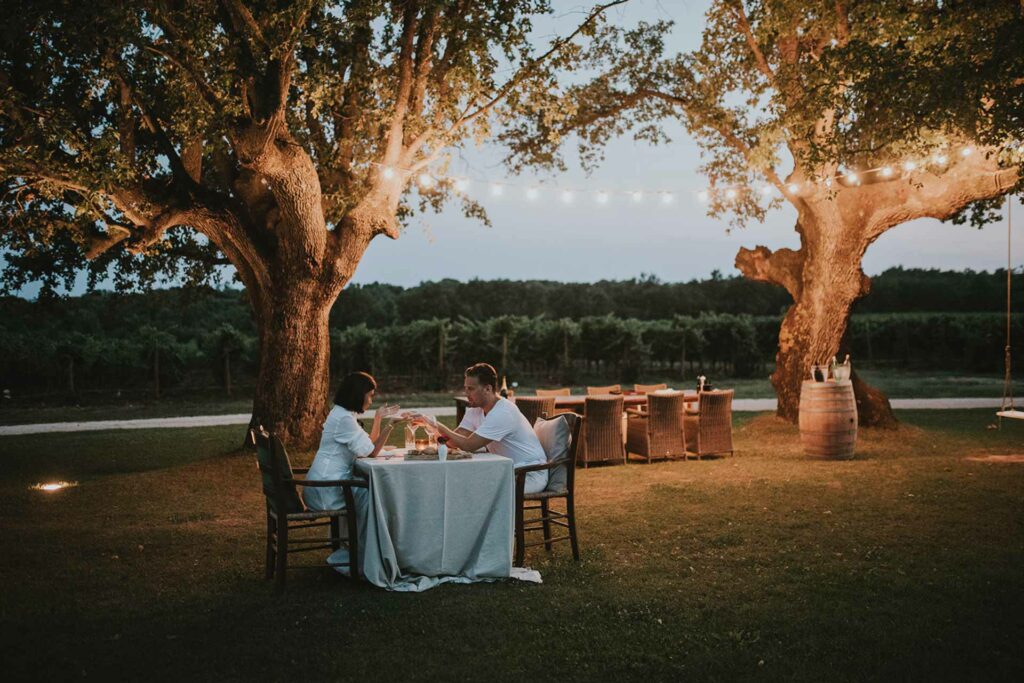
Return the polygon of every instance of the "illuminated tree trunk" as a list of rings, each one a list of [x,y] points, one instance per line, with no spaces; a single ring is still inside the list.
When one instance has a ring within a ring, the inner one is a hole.
[[[786,287],[795,300],[782,321],[775,370],[771,377],[778,399],[777,415],[794,423],[798,418],[802,380],[809,379],[811,366],[816,363],[826,363],[839,353],[848,326],[850,310],[854,302],[869,291],[870,281],[861,269],[860,264],[867,245],[863,226],[844,222],[833,207],[826,206],[815,212],[802,211],[796,227],[803,240],[800,251],[781,249],[773,253],[763,246],[753,250],[741,249],[737,257],[737,266],[747,277],[776,283]],[[854,384],[860,424],[864,426],[891,427],[897,423],[885,394],[855,377]]]
[[[316,281],[307,280],[280,286],[268,294],[267,302],[258,313],[257,320],[261,344],[260,363],[254,400],[254,415],[259,423],[282,438],[285,443],[300,448],[312,447],[317,443],[326,413],[329,394],[329,372],[330,350],[328,316],[334,298],[325,297]]]

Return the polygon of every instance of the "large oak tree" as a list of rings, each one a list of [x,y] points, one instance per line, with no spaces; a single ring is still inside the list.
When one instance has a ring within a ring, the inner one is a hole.
[[[403,219],[416,209],[438,208],[454,191],[440,183],[411,196],[410,183],[424,173],[445,171],[448,155],[469,141],[486,139],[507,113],[550,89],[557,71],[568,68],[578,50],[572,39],[592,31],[608,3],[582,15],[576,31],[537,51],[530,37],[532,16],[550,12],[547,0],[133,0],[111,4],[70,0],[4,1],[0,46],[0,244],[6,251],[5,284],[9,289],[37,279],[50,286],[71,282],[87,257],[91,283],[112,271],[122,284],[147,284],[160,272],[201,280],[220,264],[231,264],[248,292],[260,334],[261,360],[253,415],[291,440],[308,446],[317,438],[328,394],[328,312],[375,236],[399,237]],[[479,206],[462,197],[464,212],[486,219]]]
[[[1024,5],[1017,0],[890,0],[809,2],[793,0],[713,0],[698,51],[669,55],[664,39],[671,26],[666,22],[629,28],[608,27],[587,56],[600,76],[541,101],[507,136],[514,164],[560,165],[559,147],[570,131],[580,131],[579,149],[586,164],[600,163],[603,144],[633,128],[637,137],[657,143],[668,142],[663,122],[679,119],[702,146],[710,215],[728,217],[734,227],[764,218],[766,212],[786,201],[796,209],[800,249],[741,248],[735,264],[747,277],[783,286],[794,299],[782,323],[773,382],[778,395],[778,414],[793,421],[797,418],[800,386],[812,362],[824,361],[841,350],[852,304],[870,289],[860,264],[867,248],[888,229],[918,218],[988,221],[1001,196],[1020,188],[1021,139],[1024,135]],[[889,425],[894,421],[887,397],[854,377],[861,424]]]

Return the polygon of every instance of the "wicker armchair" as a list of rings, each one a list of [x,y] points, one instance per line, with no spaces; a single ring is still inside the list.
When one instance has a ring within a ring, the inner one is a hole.
[[[621,384],[614,384],[616,385],[600,386],[586,386],[586,392],[587,396],[618,394],[622,393]]]
[[[627,410],[628,417],[626,450],[627,456],[632,453],[646,457],[648,464],[655,458],[673,458],[686,456],[686,444],[684,439],[683,422],[684,397],[681,391],[665,395],[648,395],[648,412],[642,412],[632,409]]]
[[[537,397],[546,397],[571,396],[571,389],[567,387],[555,389],[537,389],[535,393]]]
[[[623,397],[586,397],[584,410],[586,419],[583,427],[579,457],[586,467],[593,462],[626,462],[623,433]]]
[[[701,391],[699,395],[698,411],[696,415],[688,413],[684,414],[684,431],[688,455],[702,456],[712,454],[733,453],[732,428],[732,403],[734,394],[734,390]]]
[[[289,553],[304,552],[323,549],[339,550],[344,542],[349,547],[349,561],[345,563],[327,563],[331,566],[347,566],[351,578],[359,578],[360,570],[356,510],[352,488],[365,488],[369,485],[363,480],[332,480],[310,481],[295,479],[294,474],[307,474],[308,468],[292,468],[286,451],[279,438],[258,427],[253,429],[251,437],[256,446],[258,467],[261,473],[266,505],[266,519],[267,525],[265,579],[275,579],[275,590],[280,593],[284,590]],[[306,509],[295,486],[341,487],[346,508],[324,511]],[[328,538],[291,537],[291,532],[329,526]],[[345,518],[347,535],[341,535],[340,521]],[[294,568],[320,568],[319,565]]]
[[[554,542],[570,540],[574,560],[579,560],[574,501],[575,497],[575,470],[582,423],[585,419],[573,413],[550,419],[542,418],[535,424],[535,430],[545,449],[547,463],[523,467],[515,469],[516,493],[515,544],[515,566],[522,566],[526,547],[543,544],[549,553]],[[525,480],[528,472],[545,469],[549,472],[548,486],[542,491],[534,493],[525,493]],[[543,531],[543,540],[525,543],[525,534],[530,531]],[[565,512],[553,511],[550,506],[551,500],[565,499]],[[552,526],[559,526],[567,529],[567,535],[552,538]],[[526,518],[526,511],[539,511],[541,516]],[[567,442],[559,440],[558,429],[562,429]]]
[[[638,394],[648,394],[652,392],[665,390],[669,387],[664,383],[659,384],[648,385],[642,384],[634,384],[634,392]]]
[[[535,397],[515,397],[515,404],[520,411],[527,419],[532,427],[539,416],[546,415],[550,416],[554,413],[555,401],[553,397],[549,398]]]

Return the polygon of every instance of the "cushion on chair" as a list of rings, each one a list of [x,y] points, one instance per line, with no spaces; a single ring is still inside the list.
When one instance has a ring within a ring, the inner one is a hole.
[[[548,462],[566,457],[568,453],[570,444],[570,431],[567,421],[559,416],[551,419],[538,419],[534,426],[534,430],[545,452]],[[565,465],[549,470],[547,491],[558,491],[565,490],[567,486],[567,471]]]

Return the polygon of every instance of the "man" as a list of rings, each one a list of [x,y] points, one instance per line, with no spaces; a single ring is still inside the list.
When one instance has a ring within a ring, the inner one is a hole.
[[[414,412],[405,414],[416,423],[424,424],[449,438],[449,443],[467,451],[476,451],[485,447],[489,452],[512,459],[516,468],[546,462],[544,450],[529,422],[512,402],[500,396],[497,391],[497,373],[490,364],[478,363],[465,370],[464,389],[467,400],[467,408],[464,418],[454,431],[430,416]],[[547,486],[548,471],[527,472],[524,491],[531,494],[542,490]]]

